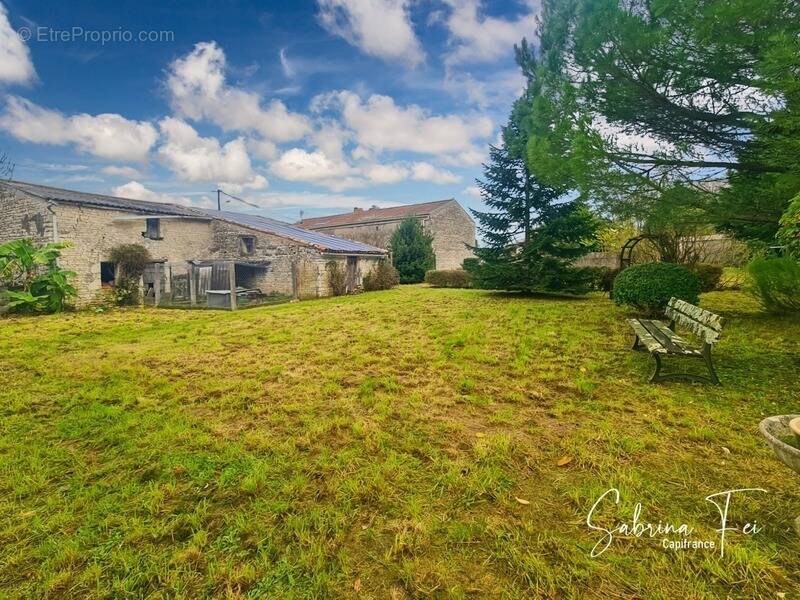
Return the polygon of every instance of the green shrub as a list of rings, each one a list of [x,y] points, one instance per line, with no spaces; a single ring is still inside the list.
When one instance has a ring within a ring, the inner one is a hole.
[[[746,289],[757,298],[765,309],[771,312],[793,312],[800,311],[800,262],[790,257],[753,260],[747,267],[748,279]]]
[[[787,252],[795,258],[800,260],[800,193],[793,198],[782,217],[780,221],[780,228],[777,235],[778,239],[784,244]]]
[[[364,276],[362,284],[364,291],[374,291],[390,289],[399,284],[399,276],[398,272],[388,259],[379,261],[375,268]]]
[[[473,271],[480,266],[480,259],[476,257],[471,257],[463,260],[462,265],[463,269],[469,272]]]
[[[649,314],[657,314],[664,310],[671,297],[675,297],[694,304],[698,304],[700,289],[700,281],[698,276],[684,266],[668,263],[655,262],[635,265],[624,270],[614,279],[613,292],[614,303],[629,305]]]
[[[611,292],[614,280],[619,273],[619,269],[606,267],[584,267],[590,273],[592,280],[591,288],[597,291]]]
[[[63,248],[69,247],[70,243],[50,243],[37,246],[29,239],[19,239],[0,245],[0,286],[3,306],[1,312],[29,313],[51,313],[63,311],[67,301],[77,294],[70,281],[76,276],[74,272],[60,268],[57,261]]]
[[[332,295],[339,296],[346,294],[346,271],[340,261],[335,260],[331,260],[326,263],[327,281]]]
[[[425,275],[425,282],[434,287],[459,288],[468,288],[472,287],[472,277],[470,273],[462,269],[454,270],[429,270]]]
[[[701,292],[709,292],[718,289],[723,271],[722,267],[715,265],[699,263],[692,266],[692,271],[697,274],[700,280]]]
[[[116,265],[117,273],[113,292],[109,296],[117,306],[136,305],[140,303],[140,295],[139,282],[147,265],[153,261],[148,251],[144,246],[137,244],[124,244],[114,247],[110,252],[110,261]]]
[[[403,220],[393,233],[389,244],[392,252],[393,263],[399,274],[401,283],[406,284],[423,282],[426,271],[435,267],[435,257],[432,244],[434,239],[431,234],[425,230],[419,219],[411,217]]]

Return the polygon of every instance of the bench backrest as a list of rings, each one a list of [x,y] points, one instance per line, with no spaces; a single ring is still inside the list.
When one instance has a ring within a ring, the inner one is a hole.
[[[677,325],[687,329],[708,344],[713,344],[717,342],[720,336],[724,320],[721,316],[674,297],[669,302],[666,311],[666,316]]]

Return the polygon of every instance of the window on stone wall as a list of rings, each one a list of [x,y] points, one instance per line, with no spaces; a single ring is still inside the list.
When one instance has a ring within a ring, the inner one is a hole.
[[[254,253],[255,249],[255,237],[251,236],[240,236],[240,250],[242,255],[250,255]]]
[[[142,233],[143,237],[153,240],[158,240],[162,239],[160,229],[160,219],[156,218],[146,218],[146,231]]]
[[[115,264],[111,262],[100,262],[101,282],[101,286],[110,286],[114,285],[115,281]]]

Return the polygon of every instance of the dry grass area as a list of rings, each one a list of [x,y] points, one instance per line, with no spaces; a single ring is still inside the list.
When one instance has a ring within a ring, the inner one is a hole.
[[[800,512],[800,479],[774,459],[756,430],[765,415],[799,411],[800,321],[762,315],[752,301],[736,291],[703,295],[702,304],[730,319],[716,353],[723,388],[687,384],[645,385],[651,365],[647,356],[632,351],[624,313],[600,296],[582,300],[517,297],[413,286],[391,291],[228,313],[149,309],[0,321],[0,596],[71,598],[248,597],[252,598],[583,597],[627,598],[790,597],[797,593],[800,540],[791,523]],[[719,513],[704,497],[723,490],[760,487],[768,491],[739,494],[731,504],[728,527],[756,521],[761,530],[754,535],[728,531],[723,558],[717,550],[663,549],[662,538],[616,536],[602,556],[589,557],[603,532],[587,527],[587,514],[602,492],[618,487],[620,505],[606,501],[594,521],[607,529],[631,520],[636,502],[642,503],[641,521],[683,523],[695,528],[692,538],[718,540]]]

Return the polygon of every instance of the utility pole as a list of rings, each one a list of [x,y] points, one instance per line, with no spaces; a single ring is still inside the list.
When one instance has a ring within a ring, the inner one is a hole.
[[[217,197],[218,211],[221,211],[221,190],[217,188],[216,193],[217,193]]]

